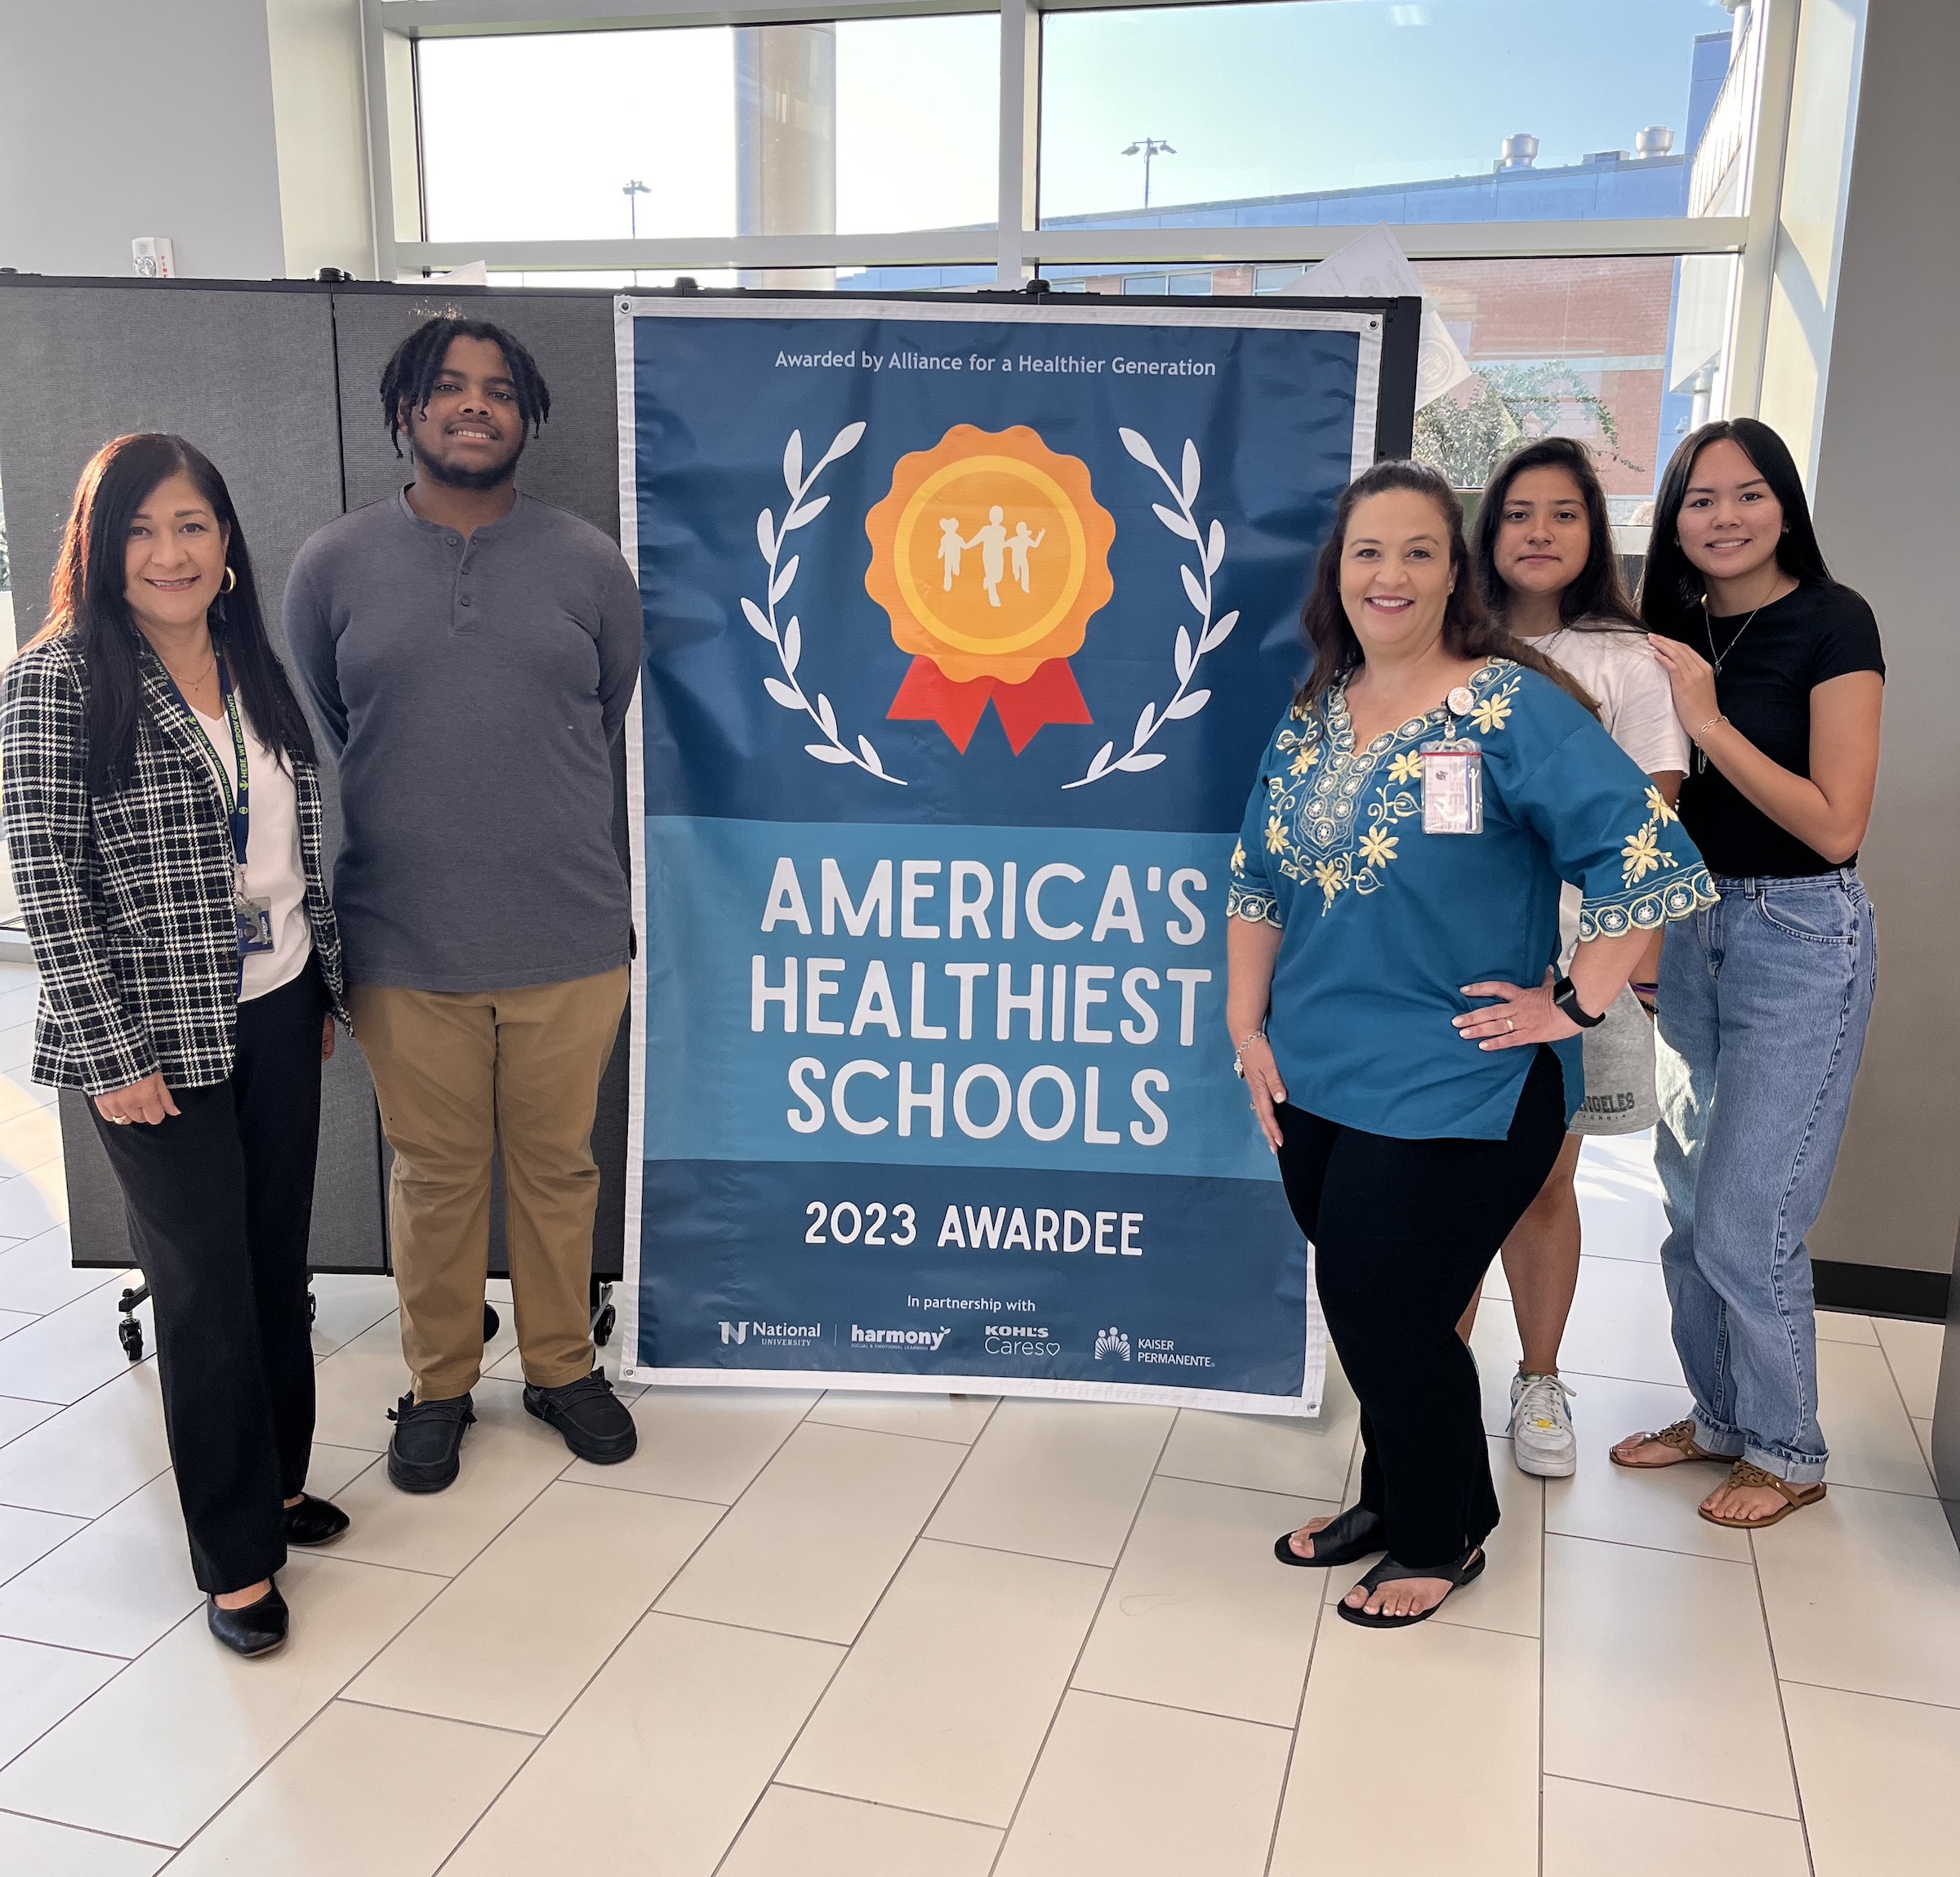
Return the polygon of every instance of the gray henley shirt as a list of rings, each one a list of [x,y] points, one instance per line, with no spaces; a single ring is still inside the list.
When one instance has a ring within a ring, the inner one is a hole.
[[[466,537],[417,517],[403,493],[341,516],[313,535],[296,558],[286,591],[283,620],[298,673],[337,760],[345,832],[334,881],[349,981],[439,992],[479,991],[572,980],[618,968],[628,959],[629,887],[612,841],[613,789],[609,746],[621,729],[638,675],[642,631],[639,593],[617,546],[585,521],[519,493],[509,515]]]

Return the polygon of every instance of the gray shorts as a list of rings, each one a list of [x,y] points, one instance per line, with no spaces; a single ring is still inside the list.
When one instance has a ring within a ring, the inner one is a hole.
[[[1607,1011],[1604,1023],[1583,1034],[1585,1099],[1570,1125],[1576,1134],[1606,1136],[1636,1133],[1656,1125],[1659,1117],[1655,1087],[1655,1026],[1630,989],[1624,989]]]

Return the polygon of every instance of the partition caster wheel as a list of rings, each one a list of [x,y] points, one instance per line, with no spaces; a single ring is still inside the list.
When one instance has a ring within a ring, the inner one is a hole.
[[[594,1323],[592,1331],[593,1340],[596,1346],[602,1349],[607,1346],[616,1326],[617,1313],[614,1306],[608,1303],[599,1312]]]
[[[132,1364],[140,1362],[144,1356],[144,1335],[141,1324],[132,1317],[120,1322],[118,1326],[118,1340],[129,1362]]]
[[[483,1340],[487,1343],[493,1340],[498,1333],[501,1327],[501,1319],[495,1308],[487,1301],[483,1308]]]

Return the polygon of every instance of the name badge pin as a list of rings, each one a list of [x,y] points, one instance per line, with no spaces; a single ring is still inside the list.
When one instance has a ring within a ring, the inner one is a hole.
[[[1458,716],[1467,714],[1473,708],[1476,702],[1474,693],[1468,687],[1459,685],[1448,693],[1446,702],[1449,711]]]

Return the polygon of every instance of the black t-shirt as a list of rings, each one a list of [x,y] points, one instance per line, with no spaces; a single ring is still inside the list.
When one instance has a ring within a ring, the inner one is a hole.
[[[1720,709],[1742,734],[1772,760],[1799,776],[1810,775],[1811,693],[1816,685],[1851,672],[1885,671],[1875,617],[1862,597],[1846,586],[1807,585],[1750,615],[1696,618],[1674,635],[1707,658],[1712,648],[1723,655],[1716,689]],[[1733,877],[1798,877],[1831,872],[1837,866],[1762,813],[1710,761],[1700,774],[1692,768],[1682,789],[1678,812],[1712,874]]]

